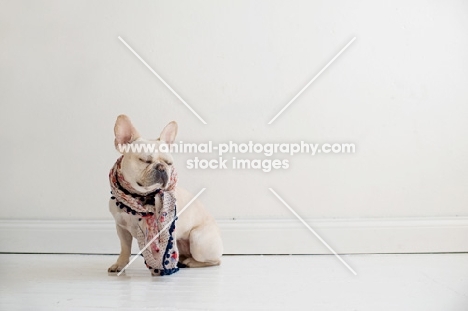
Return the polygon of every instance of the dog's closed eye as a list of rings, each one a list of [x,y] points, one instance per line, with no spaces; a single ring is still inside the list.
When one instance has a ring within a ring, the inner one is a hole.
[[[151,160],[147,160],[145,159],[139,158],[140,161],[147,164],[151,164],[153,162]]]
[[[163,162],[164,162],[168,165],[172,165],[173,163],[167,160],[163,160]]]

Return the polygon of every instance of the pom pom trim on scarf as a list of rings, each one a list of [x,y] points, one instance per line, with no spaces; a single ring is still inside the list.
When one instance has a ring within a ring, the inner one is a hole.
[[[116,205],[123,211],[132,216],[138,217],[139,228],[136,236],[140,250],[144,248],[155,236],[159,235],[154,241],[142,254],[145,260],[145,265],[150,269],[153,274],[169,275],[179,271],[178,264],[179,255],[176,242],[174,238],[174,234],[177,217],[176,208],[176,201],[174,191],[177,181],[177,174],[173,166],[170,167],[171,171],[170,178],[166,189],[157,189],[148,193],[138,194],[134,188],[125,180],[120,170],[122,160],[123,156],[118,159],[109,173],[109,177],[111,188],[111,199],[116,201]],[[159,210],[156,210],[156,200],[160,200],[161,204]]]

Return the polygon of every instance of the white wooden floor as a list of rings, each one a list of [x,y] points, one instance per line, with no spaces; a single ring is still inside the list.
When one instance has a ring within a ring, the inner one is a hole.
[[[343,257],[357,272],[359,276],[354,276],[333,256],[225,256],[221,267],[193,269],[184,269],[172,276],[152,277],[144,267],[141,259],[137,260],[125,274],[119,277],[107,275],[107,267],[115,261],[115,256],[81,255],[34,255],[0,254],[0,310],[91,310],[95,309],[124,310],[303,310],[441,310],[468,310],[468,254],[406,255],[352,255]]]

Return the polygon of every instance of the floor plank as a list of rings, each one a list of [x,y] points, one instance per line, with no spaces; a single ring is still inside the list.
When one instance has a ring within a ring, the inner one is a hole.
[[[76,255],[0,254],[1,271],[0,294],[0,310],[92,310],[97,309],[148,310],[413,310],[468,310],[468,254],[363,255],[350,255],[342,257],[358,272],[356,277],[333,256],[224,256],[222,265],[217,267],[194,269],[184,269],[172,276],[151,277],[140,258],[122,276],[108,275],[107,268],[115,260],[116,256]]]

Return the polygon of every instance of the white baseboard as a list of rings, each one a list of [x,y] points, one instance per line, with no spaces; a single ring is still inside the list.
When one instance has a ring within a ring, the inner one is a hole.
[[[451,218],[415,218],[393,219],[349,219],[305,220],[338,254],[362,253],[411,253],[442,252],[468,252],[468,217],[453,217]],[[0,220],[0,252],[27,253],[70,253],[115,254],[119,252],[120,246],[113,221],[79,220],[51,221],[27,220]],[[330,254],[329,250],[320,243],[318,239],[297,220],[218,220],[222,232],[225,249],[225,254]],[[136,244],[133,249],[137,252]]]

